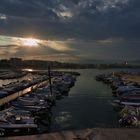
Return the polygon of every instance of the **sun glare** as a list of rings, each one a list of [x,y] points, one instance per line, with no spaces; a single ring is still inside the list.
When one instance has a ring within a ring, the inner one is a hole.
[[[34,46],[38,46],[38,44],[40,41],[36,39],[30,38],[25,38],[27,39],[22,39],[21,44],[24,46],[30,46],[30,47]]]

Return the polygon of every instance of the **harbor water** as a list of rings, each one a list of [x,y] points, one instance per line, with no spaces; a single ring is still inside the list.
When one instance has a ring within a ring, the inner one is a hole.
[[[115,127],[119,127],[118,122],[117,115],[115,111],[113,110],[112,101],[113,100],[112,93],[110,87],[102,83],[95,80],[95,76],[102,73],[108,73],[113,71],[115,70],[106,70],[89,69],[85,69],[81,70],[76,70],[82,74],[78,77],[74,87],[70,90],[69,95],[63,99],[59,101],[57,101],[56,107],[53,107],[52,131],[58,131],[65,130],[78,129],[91,128],[95,127],[97,128],[101,127],[110,128]]]

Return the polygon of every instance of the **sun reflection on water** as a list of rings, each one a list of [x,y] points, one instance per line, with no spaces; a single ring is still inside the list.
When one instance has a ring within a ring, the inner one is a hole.
[[[33,69],[22,69],[24,70],[22,71],[33,72]]]
[[[57,118],[55,119],[58,124],[65,124],[66,126],[67,122],[69,122],[72,118],[72,116],[70,112],[61,112],[60,111],[59,116],[55,117]]]

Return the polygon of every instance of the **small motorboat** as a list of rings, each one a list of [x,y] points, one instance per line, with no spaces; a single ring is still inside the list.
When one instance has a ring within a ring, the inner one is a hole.
[[[124,101],[118,100],[114,100],[114,104],[115,103],[119,105],[126,106],[131,106],[140,107],[140,100],[130,100]]]
[[[140,100],[140,94],[130,94],[126,95],[118,97],[120,100]]]
[[[120,117],[119,121],[120,125],[125,126],[140,126],[140,108],[136,107],[129,106],[125,106],[119,113],[119,117]]]
[[[0,112],[0,136],[4,136],[5,134],[6,133],[10,131],[11,132],[18,132],[24,129],[28,130],[28,132],[32,130],[37,130],[38,126],[35,122],[35,117],[33,117],[28,114],[30,112],[24,111],[21,112],[17,110],[13,110],[15,109],[11,107],[11,108],[5,110]]]

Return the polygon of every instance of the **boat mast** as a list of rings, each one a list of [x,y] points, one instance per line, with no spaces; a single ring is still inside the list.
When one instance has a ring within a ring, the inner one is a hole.
[[[48,67],[48,74],[49,78],[50,90],[52,96],[52,85],[51,78],[50,65]]]

